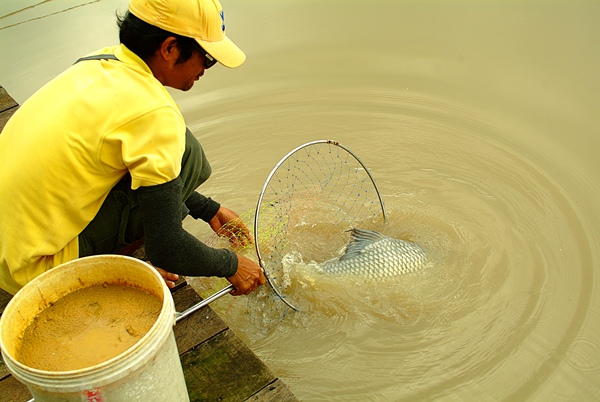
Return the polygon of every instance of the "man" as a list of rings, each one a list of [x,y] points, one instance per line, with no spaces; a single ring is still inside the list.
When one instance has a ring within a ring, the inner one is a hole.
[[[249,259],[226,249],[214,249],[203,244],[182,228],[182,219],[189,213],[193,218],[206,220],[215,232],[238,215],[194,190],[210,176],[211,169],[199,144],[186,127],[180,111],[165,86],[187,91],[217,61],[232,69],[244,63],[245,55],[225,34],[224,13],[218,0],[131,0],[128,12],[119,21],[121,45],[101,50],[80,60],[29,98],[11,118],[0,136],[0,286],[12,294],[40,274],[64,262],[88,255],[114,253],[143,237],[148,258],[171,286],[178,274],[225,277],[235,286],[234,295],[247,294],[266,282],[259,266]]]

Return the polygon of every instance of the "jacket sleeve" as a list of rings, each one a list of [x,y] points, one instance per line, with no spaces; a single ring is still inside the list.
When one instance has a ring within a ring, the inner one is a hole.
[[[220,207],[220,204],[209,197],[205,197],[197,192],[193,192],[188,198],[185,202],[186,207],[190,210],[190,214],[193,218],[197,219],[201,219],[206,222],[209,222],[216,214]]]
[[[185,230],[182,225],[182,182],[177,178],[169,182],[155,186],[139,187],[138,192],[138,200],[144,228],[145,250],[152,264],[173,273],[189,276],[209,276],[228,277],[234,275],[237,270],[237,257],[235,253],[226,249],[216,249],[208,246],[201,242]]]

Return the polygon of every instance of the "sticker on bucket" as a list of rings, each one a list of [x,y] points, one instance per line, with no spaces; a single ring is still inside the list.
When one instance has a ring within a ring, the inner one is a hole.
[[[83,401],[88,402],[104,402],[104,397],[103,399],[102,393],[100,389],[92,389],[84,391],[84,397]]]

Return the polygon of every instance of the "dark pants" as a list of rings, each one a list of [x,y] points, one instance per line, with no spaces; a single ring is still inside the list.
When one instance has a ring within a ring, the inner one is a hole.
[[[131,189],[131,176],[127,173],[121,181],[114,186],[95,217],[79,236],[79,256],[83,257],[92,255],[117,253],[124,248],[137,241],[142,239],[144,235],[142,222],[137,200],[137,191]],[[199,186],[208,179],[211,173],[211,168],[200,144],[190,131],[186,128],[186,138],[185,149],[182,160],[182,166],[180,177],[183,183],[182,208],[182,220],[189,211],[183,203],[192,193]]]

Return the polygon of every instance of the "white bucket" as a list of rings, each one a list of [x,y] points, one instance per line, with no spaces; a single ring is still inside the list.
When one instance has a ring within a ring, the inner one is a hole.
[[[68,402],[151,401],[164,402],[189,401],[186,385],[172,328],[175,322],[175,311],[173,299],[166,285],[158,272],[145,262],[126,256],[107,255],[82,258],[61,265],[39,276],[22,288],[8,304],[0,320],[0,348],[7,368],[17,379],[26,385],[37,402]],[[104,283],[130,285],[154,294],[163,300],[162,308],[158,318],[149,331],[134,345],[116,357],[93,366],[71,371],[45,371],[26,366],[15,359],[16,353],[25,330],[37,314],[62,297],[74,291],[85,287]]]

